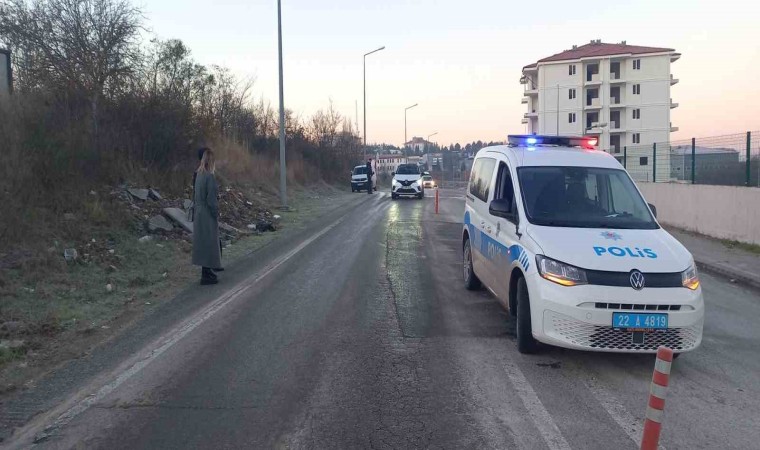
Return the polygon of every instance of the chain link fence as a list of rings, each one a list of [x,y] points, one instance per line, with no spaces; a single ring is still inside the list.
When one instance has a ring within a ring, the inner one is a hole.
[[[643,145],[623,146],[622,153],[614,154],[636,181],[718,185],[751,186],[760,187],[760,131],[696,138]]]

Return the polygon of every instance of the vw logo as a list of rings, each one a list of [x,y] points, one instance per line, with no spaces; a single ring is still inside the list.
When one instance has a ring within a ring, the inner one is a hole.
[[[640,290],[644,288],[645,284],[645,279],[644,274],[637,270],[633,270],[630,275],[630,283],[632,288],[636,290]]]

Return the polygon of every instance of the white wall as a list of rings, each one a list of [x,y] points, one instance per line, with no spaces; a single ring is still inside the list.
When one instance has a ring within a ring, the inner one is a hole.
[[[647,201],[657,207],[658,220],[665,225],[670,225],[718,238],[735,240],[748,243],[760,244],[760,188],[727,186],[695,185],[671,183],[651,183],[639,182],[638,185]]]

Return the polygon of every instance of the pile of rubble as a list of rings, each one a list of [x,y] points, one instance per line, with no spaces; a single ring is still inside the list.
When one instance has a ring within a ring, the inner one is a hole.
[[[157,234],[172,236],[189,240],[193,230],[193,224],[188,219],[188,211],[192,204],[190,199],[192,192],[188,189],[185,193],[185,198],[165,198],[154,188],[132,188],[125,185],[120,189],[111,193],[117,196],[130,208],[137,228],[144,235],[139,239],[150,240],[150,235]],[[225,244],[241,236],[276,230],[279,217],[260,204],[249,200],[243,192],[230,186],[221,188],[219,194],[220,236]]]

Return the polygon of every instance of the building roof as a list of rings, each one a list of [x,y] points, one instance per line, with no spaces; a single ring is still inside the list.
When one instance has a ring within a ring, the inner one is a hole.
[[[573,48],[539,60],[535,63],[529,64],[523,68],[530,68],[535,67],[539,63],[570,60],[617,55],[624,55],[629,54],[633,55],[654,53],[675,52],[672,48],[651,47],[643,46],[629,45],[624,42],[615,44],[603,43],[600,41],[593,41],[590,43],[579,46],[574,46]]]
[[[432,144],[429,142],[421,137],[413,137],[411,141],[406,142],[405,145],[424,144]]]

